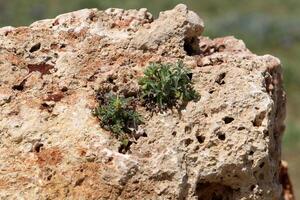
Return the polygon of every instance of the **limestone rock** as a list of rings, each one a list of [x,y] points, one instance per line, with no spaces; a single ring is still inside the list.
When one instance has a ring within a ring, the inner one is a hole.
[[[0,199],[7,199],[162,199],[196,199],[207,200],[218,199],[229,200],[236,199],[271,200],[283,198],[283,188],[279,178],[281,155],[281,140],[284,129],[285,105],[285,94],[282,88],[282,78],[280,60],[270,55],[258,56],[250,52],[241,41],[231,37],[212,39],[201,36],[204,26],[202,20],[193,12],[188,10],[185,5],[178,5],[173,10],[162,12],[157,20],[153,20],[152,16],[146,9],[134,10],[110,9],[103,11],[95,9],[86,9],[61,15],[54,19],[49,19],[36,22],[28,27],[3,27],[0,32]],[[127,96],[132,96],[139,90],[137,80],[141,77],[146,66],[151,62],[175,62],[179,59],[183,60],[187,67],[192,71],[195,88],[202,98],[197,102],[190,102],[182,112],[172,110],[152,115],[142,107],[137,107],[146,122],[144,128],[147,137],[141,137],[130,146],[130,150],[125,154],[118,153],[119,142],[110,133],[100,128],[99,121],[90,113],[97,104],[96,93],[99,87],[114,89]]]

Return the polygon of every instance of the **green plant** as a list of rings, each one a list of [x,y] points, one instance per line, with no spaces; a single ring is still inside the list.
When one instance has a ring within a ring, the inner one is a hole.
[[[134,130],[136,130],[138,125],[142,123],[142,120],[140,116],[130,104],[130,99],[126,99],[126,98],[115,95],[109,95],[108,97],[104,97],[105,101],[99,103],[99,105],[94,111],[94,115],[100,119],[101,126],[105,129],[110,131],[114,133],[116,137],[120,139],[124,143],[128,142],[128,137],[124,133],[130,133]]]
[[[198,99],[199,96],[193,87],[192,80],[192,75],[184,66],[183,62],[180,61],[175,64],[165,64],[153,63],[148,66],[144,73],[145,76],[138,81],[141,87],[142,97],[149,108],[158,105],[159,109],[163,109],[174,106],[179,104],[179,102],[184,103],[189,101]]]

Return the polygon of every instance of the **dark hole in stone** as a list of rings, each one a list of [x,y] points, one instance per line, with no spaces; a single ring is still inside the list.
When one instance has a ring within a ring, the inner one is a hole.
[[[49,108],[50,106],[46,103],[42,103],[41,106],[43,108]]]
[[[148,137],[148,135],[144,132],[142,136],[144,137]]]
[[[239,127],[238,130],[240,131],[245,129],[245,127]]]
[[[35,144],[33,148],[34,152],[35,152],[39,153],[44,145],[43,144],[38,142],[38,143]]]
[[[12,88],[13,90],[22,91],[24,90],[24,86],[26,82],[26,79],[24,79],[20,84],[16,85],[15,84]]]
[[[54,105],[50,105],[45,102],[41,104],[40,108],[41,110],[45,110],[50,113],[52,112]]]
[[[189,134],[190,132],[191,134],[191,126],[185,126],[185,133]]]
[[[187,55],[191,56],[200,54],[199,39],[197,37],[194,37],[190,38],[186,38],[184,41],[184,49],[187,54]]]
[[[258,127],[262,125],[262,123],[266,116],[266,112],[264,111],[262,112],[260,112],[260,113],[256,115],[255,119],[252,121],[253,125],[254,126]]]
[[[117,92],[119,89],[120,88],[116,85],[114,85],[112,89],[114,92]]]
[[[196,136],[196,137],[199,143],[204,143],[205,139],[205,137],[201,135],[200,135]]]
[[[47,180],[50,181],[51,180],[53,175],[51,173],[48,177],[47,175]]]
[[[218,139],[219,139],[223,141],[226,139],[225,133],[219,132],[217,133]]]
[[[184,143],[186,147],[190,145],[193,141],[192,139],[188,138],[184,140]]]
[[[112,84],[114,84],[114,78],[111,76],[110,75],[107,79],[108,82]]]
[[[67,92],[68,90],[69,89],[65,86],[64,85],[61,89],[62,92]]]
[[[119,147],[118,152],[124,154],[130,150],[130,146],[134,143],[132,141],[128,141],[128,144],[127,145],[121,144]]]
[[[107,162],[112,162],[113,161],[113,157],[109,157]]]
[[[22,91],[24,88],[24,86],[20,84],[21,85],[15,85],[11,88],[14,90]]]
[[[256,186],[255,185],[251,185],[250,188],[251,192],[252,191],[254,190]]]
[[[253,155],[254,153],[255,152],[251,150],[249,153],[249,155]]]
[[[212,90],[209,90],[209,94],[213,94],[214,93],[214,89],[210,89]]]
[[[187,75],[190,80],[192,80],[193,74],[194,73],[188,73]]]
[[[220,52],[224,51],[226,47],[224,44],[220,44],[222,45],[217,46],[217,51]]]
[[[34,45],[34,47],[33,45],[29,51],[31,53],[32,53],[39,50],[41,46],[41,43],[38,43]]]
[[[233,194],[235,190],[229,186],[224,185],[219,183],[212,183],[207,182],[203,183],[197,183],[195,194],[198,200],[229,200],[233,199]]]
[[[76,187],[77,186],[81,186],[85,179],[85,177],[81,177],[83,178],[79,178],[78,181],[77,179],[74,185]]]
[[[174,131],[172,132],[172,136],[174,136],[175,137],[177,133],[178,132]]]
[[[265,164],[263,161],[259,166],[261,168],[263,168]]]
[[[269,131],[268,130],[264,130],[263,133],[264,133],[264,137],[265,137],[269,136]]]
[[[226,123],[224,124],[228,124],[232,122],[233,120],[234,122],[234,118],[226,116],[226,117],[223,118],[223,121]]]
[[[219,84],[220,85],[226,84],[225,83],[224,79],[226,75],[226,73],[224,72],[220,74],[219,74],[216,79],[215,82]]]

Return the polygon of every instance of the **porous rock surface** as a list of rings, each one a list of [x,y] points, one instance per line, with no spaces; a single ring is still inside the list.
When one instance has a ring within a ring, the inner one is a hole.
[[[184,5],[178,5],[172,10],[161,12],[156,21],[146,9],[134,10],[110,9],[103,11],[95,9],[86,9],[62,15],[55,18],[36,22],[27,27],[5,27],[0,29],[0,199],[159,199],[180,199],[221,200],[243,199],[272,200],[283,199],[282,186],[279,177],[281,158],[281,140],[284,127],[283,122],[285,114],[285,95],[282,88],[281,68],[279,59],[269,55],[258,56],[250,52],[242,41],[231,37],[212,39],[201,36],[204,26],[202,20]],[[143,71],[150,62],[175,62],[182,59],[185,64],[193,73],[194,88],[202,96],[198,102],[189,102],[184,109],[151,114],[141,106],[137,107],[146,122],[143,128],[146,136],[138,138],[130,147],[126,154],[118,153],[120,143],[110,133],[99,126],[99,120],[90,113],[97,106],[96,91],[102,86],[127,96],[135,96],[139,90],[137,79],[143,75]]]

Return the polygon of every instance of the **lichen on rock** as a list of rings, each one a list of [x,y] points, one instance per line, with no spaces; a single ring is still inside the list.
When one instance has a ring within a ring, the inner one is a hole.
[[[230,37],[211,39],[201,35],[204,29],[204,24],[200,17],[181,3],[172,10],[163,12],[154,20],[151,14],[145,9],[135,10],[109,9],[105,11],[94,9],[86,9],[65,14],[52,19],[38,21],[27,27],[5,27],[0,30],[0,199],[176,199],[227,200],[240,199],[267,200],[282,199],[285,188],[280,178],[281,160],[281,140],[284,129],[285,107],[285,94],[282,87],[282,76],[280,60],[270,55],[258,56],[249,51],[241,40]],[[98,105],[96,95],[99,88],[115,91],[125,96],[135,96],[139,91],[138,80],[149,63],[174,63],[181,59],[193,74],[194,89],[201,95],[200,101],[191,101],[182,110],[170,109],[160,113],[150,113],[138,104],[137,111],[143,116],[145,123],[143,129],[145,135],[133,142],[126,154],[118,153],[119,143],[110,132],[101,128],[98,120],[90,112]]]

